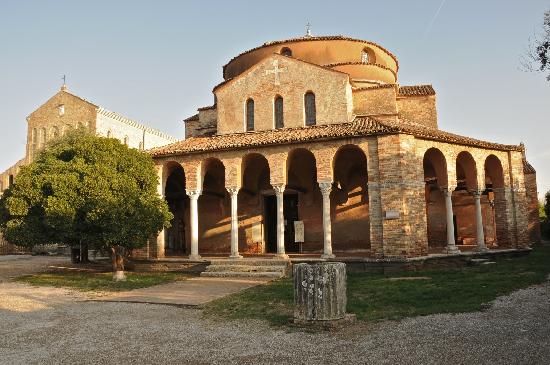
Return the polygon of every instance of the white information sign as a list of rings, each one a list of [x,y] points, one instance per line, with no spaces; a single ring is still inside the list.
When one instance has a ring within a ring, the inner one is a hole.
[[[303,243],[304,241],[304,222],[302,221],[294,221],[295,240],[295,243]]]

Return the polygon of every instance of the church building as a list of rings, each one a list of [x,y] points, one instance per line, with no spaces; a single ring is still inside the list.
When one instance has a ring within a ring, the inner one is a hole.
[[[403,259],[439,254],[455,254],[461,251],[478,251],[524,248],[539,240],[535,170],[526,162],[524,145],[508,145],[471,138],[439,130],[435,92],[431,85],[400,85],[398,81],[399,64],[395,55],[377,43],[341,36],[308,36],[266,43],[234,57],[223,68],[223,82],[213,88],[214,104],[198,109],[198,113],[184,120],[186,139],[165,146],[151,149],[160,179],[159,192],[167,201],[174,216],[173,223],[145,248],[133,254],[150,260],[180,255],[195,260],[207,257],[269,256],[285,259],[299,254],[328,259],[348,257]]]
[[[2,173],[0,173],[0,195],[13,183],[21,167],[32,162],[37,154],[51,141],[63,135],[69,130],[77,128],[84,128],[100,136],[116,138],[130,147],[142,150],[148,149],[176,142],[177,139],[162,132],[146,126],[117,113],[113,112],[71,93],[65,83],[57,93],[27,117],[27,133],[25,157]],[[0,236],[0,254],[8,254],[22,251],[22,249],[8,243]]]

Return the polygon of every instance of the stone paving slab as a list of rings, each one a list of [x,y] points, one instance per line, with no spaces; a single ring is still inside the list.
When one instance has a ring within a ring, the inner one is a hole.
[[[93,300],[100,301],[162,304],[186,307],[194,307],[202,305],[214,300],[243,290],[251,287],[267,283],[272,279],[265,278],[237,278],[197,277],[182,281],[176,282],[135,290],[110,294]]]

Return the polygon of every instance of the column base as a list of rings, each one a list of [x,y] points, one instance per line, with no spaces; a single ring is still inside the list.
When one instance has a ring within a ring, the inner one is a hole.
[[[475,251],[478,252],[487,252],[490,250],[485,246],[483,247],[476,247]]]
[[[289,256],[285,253],[281,253],[279,254],[280,253],[276,254],[275,259],[284,260],[288,260],[289,258]]]
[[[443,251],[447,254],[460,254],[460,251],[456,245],[452,245],[454,246],[446,246],[445,250]]]
[[[321,254],[321,259],[334,259],[336,256],[333,254],[323,254],[322,256]]]
[[[198,261],[202,259],[200,255],[198,254],[194,255],[193,254],[189,255],[189,260]]]
[[[229,259],[242,259],[243,257],[242,255],[238,254],[233,254],[229,256]]]

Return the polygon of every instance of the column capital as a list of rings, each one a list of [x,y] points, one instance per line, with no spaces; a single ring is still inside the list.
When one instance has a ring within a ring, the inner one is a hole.
[[[198,199],[202,192],[203,191],[199,190],[186,189],[186,194],[192,199]]]
[[[446,196],[451,196],[454,191],[456,188],[456,186],[442,186],[444,187],[440,187],[440,189],[444,194]]]
[[[237,195],[240,189],[239,187],[226,187],[226,189],[230,195]]]
[[[332,182],[318,182],[320,189],[323,196],[328,195],[329,195],[332,189]]]
[[[274,190],[276,195],[282,195],[284,192],[286,185],[282,183],[278,184],[272,184],[272,186]]]
[[[483,192],[483,190],[472,190],[470,193],[472,194],[474,198],[478,199],[482,196]]]

